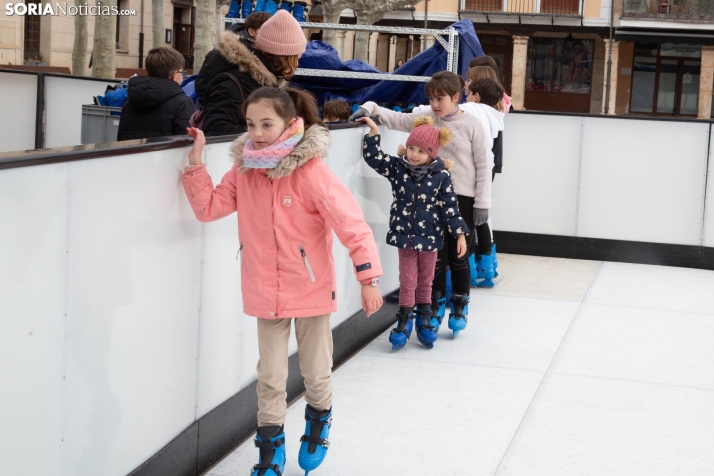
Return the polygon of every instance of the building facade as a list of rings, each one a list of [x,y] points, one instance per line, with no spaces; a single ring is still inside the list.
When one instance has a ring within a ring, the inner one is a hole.
[[[714,0],[423,0],[413,7],[388,13],[378,25],[441,29],[461,19],[471,19],[486,54],[493,56],[500,68],[500,79],[513,100],[514,108],[521,109],[600,114],[638,115],[712,118],[712,84],[714,80]],[[71,69],[75,18],[67,15],[7,15],[4,9],[0,13],[0,65],[38,64]],[[193,67],[195,8],[192,0],[164,0],[162,46],[172,46],[185,55],[188,69]],[[128,77],[140,67],[141,0],[118,0],[119,9],[137,11],[133,16],[117,16],[116,51],[117,77]],[[370,33],[368,62],[384,71],[394,71],[399,60],[407,61],[434,42],[432,37]],[[353,59],[355,32],[338,31],[336,48],[343,60]],[[153,47],[151,2],[145,1],[143,16],[144,32],[143,56]],[[92,52],[94,17],[88,15],[87,66]],[[316,0],[309,10],[310,21],[322,21],[322,6]],[[352,10],[344,10],[341,23],[357,23]],[[320,31],[306,31],[309,38],[320,38]]]
[[[513,108],[564,112],[648,115],[712,118],[712,84],[714,70],[714,0],[551,0],[424,0],[411,9],[395,11],[385,16],[379,25],[443,28],[463,18],[472,20],[483,48],[499,64],[501,81],[513,99]],[[407,60],[422,51],[421,38],[378,35],[374,32],[371,37],[370,62],[382,70],[391,71],[399,59]],[[353,36],[348,32],[337,46],[343,59],[351,59]],[[354,15],[349,10],[343,13],[342,23],[355,23]]]
[[[0,67],[10,65],[47,66],[71,70],[75,28],[75,17],[56,9],[58,15],[9,15],[4,8],[0,13]],[[118,0],[118,10],[135,10],[135,15],[117,16],[116,43],[116,59],[117,77],[126,77],[139,67],[142,3],[144,7],[143,16],[144,33],[143,56],[154,46],[171,46],[180,51],[186,58],[189,70],[193,61],[193,51],[195,12],[192,0],[164,0],[163,9],[163,30],[161,35],[164,39],[161,45],[153,45],[151,1],[138,0]],[[88,36],[85,69],[85,74],[89,75],[91,71],[89,65],[93,47],[94,31],[94,16],[86,15]],[[95,1],[90,1],[90,5],[95,5]],[[74,5],[74,1],[67,4]]]

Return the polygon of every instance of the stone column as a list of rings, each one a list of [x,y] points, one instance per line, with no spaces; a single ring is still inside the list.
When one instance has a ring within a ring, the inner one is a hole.
[[[377,48],[379,37],[379,33],[374,32],[370,34],[369,44],[368,59],[368,63],[376,67],[377,57]]]
[[[343,61],[345,61],[346,60],[345,55],[345,43],[346,33],[348,33],[344,30],[338,30],[337,33],[337,50],[338,54]]]
[[[388,66],[387,70],[390,72],[394,71],[396,66],[397,44],[397,35],[391,35],[389,39],[389,55]]]
[[[711,117],[712,107],[712,92],[714,84],[714,46],[702,46],[701,70],[700,75],[700,85],[698,111],[698,118],[707,119]]]
[[[594,42],[592,74],[590,101],[590,114],[602,114],[604,110],[604,92],[606,73],[606,41],[597,39]]]
[[[344,54],[343,61],[354,59],[354,48],[355,32],[347,31],[346,36],[344,48]]]
[[[513,53],[512,76],[511,88],[512,102],[513,109],[520,110],[524,109],[526,74],[527,62],[528,44],[529,38],[526,36],[513,36]]]
[[[390,43],[390,36],[385,34],[381,34],[377,42],[377,53],[375,65],[380,71],[389,72]]]
[[[610,77],[610,81],[609,104],[608,115],[615,115],[616,100],[617,92],[618,69],[619,57],[619,42],[613,40],[612,45],[612,59]],[[605,54],[603,94],[603,102],[602,113],[605,114],[605,102],[607,87],[607,63],[611,47],[609,39],[605,41]]]

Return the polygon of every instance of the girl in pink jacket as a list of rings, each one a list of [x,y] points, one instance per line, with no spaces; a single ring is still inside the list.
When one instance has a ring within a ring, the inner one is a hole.
[[[255,443],[260,451],[259,465],[254,466],[252,476],[280,476],[285,466],[285,435],[283,429],[287,410],[288,344],[291,322],[294,317],[300,365],[306,388],[306,426],[299,453],[299,465],[306,471],[317,469],[326,455],[332,411],[332,338],[329,315],[337,309],[335,272],[332,251],[333,231],[350,252],[357,278],[362,285],[362,302],[368,317],[382,305],[382,298],[377,284],[382,271],[373,235],[351,193],[321,159],[329,146],[329,133],[318,116],[316,101],[309,93],[295,89],[261,88],[253,92],[242,105],[249,130],[233,142],[230,154],[235,164],[215,188],[201,160],[205,139],[201,130],[188,128],[195,144],[189,153],[190,164],[182,176],[184,188],[196,216],[202,222],[217,220],[237,211],[239,232],[244,313],[258,318],[259,361],[258,366],[258,429]]]

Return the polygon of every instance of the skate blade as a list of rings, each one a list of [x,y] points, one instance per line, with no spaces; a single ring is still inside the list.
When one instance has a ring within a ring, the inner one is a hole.
[[[433,349],[434,345],[434,343],[428,343],[423,341],[419,339],[418,339],[421,344],[427,349]]]
[[[405,347],[406,343],[401,345],[397,344],[392,344],[392,351],[396,351],[400,350]]]
[[[458,330],[453,330],[453,338],[455,339],[458,335],[460,331]]]
[[[492,279],[485,279],[485,280],[481,282],[476,284],[477,287],[484,288],[493,288],[495,284]]]

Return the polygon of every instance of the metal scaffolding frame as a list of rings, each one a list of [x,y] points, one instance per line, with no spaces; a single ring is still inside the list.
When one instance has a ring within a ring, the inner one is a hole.
[[[447,70],[458,74],[459,35],[455,29],[451,28],[444,30],[381,26],[355,25],[323,23],[315,22],[300,22],[301,28],[352,31],[364,31],[374,33],[383,33],[407,35],[433,36],[444,48],[447,53]],[[371,73],[299,68],[295,71],[295,76],[313,76],[339,78],[370,79],[377,80],[417,82],[428,82],[431,77],[423,76],[413,76],[388,73]],[[226,24],[245,23],[244,19],[221,17],[221,31],[225,31]]]

